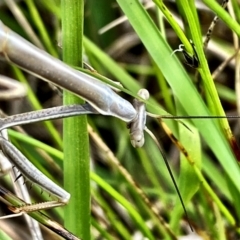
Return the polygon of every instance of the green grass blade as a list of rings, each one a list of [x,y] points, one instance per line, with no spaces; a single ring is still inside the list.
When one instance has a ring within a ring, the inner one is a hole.
[[[86,116],[80,116],[67,119],[64,119],[64,184],[65,188],[71,195],[70,203],[65,209],[65,224],[66,228],[70,229],[78,236],[84,239],[90,239],[90,187],[89,170],[90,166],[89,157],[89,152],[87,126],[87,120]],[[82,47],[83,25],[83,14],[84,0],[74,0],[70,1],[62,0],[61,3],[62,12],[63,56],[64,61],[71,65],[78,66],[82,64]],[[66,91],[64,93],[64,104],[83,103],[79,98]]]

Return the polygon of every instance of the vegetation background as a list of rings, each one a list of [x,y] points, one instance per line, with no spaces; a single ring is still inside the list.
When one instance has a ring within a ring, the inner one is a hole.
[[[78,131],[86,132],[86,127],[67,131],[69,139],[62,141],[62,120],[23,126],[28,135],[10,130],[11,140],[41,171],[60,185],[65,187],[72,195],[69,206],[45,211],[54,220],[65,225],[68,230],[83,239],[144,239],[177,239],[181,236],[191,235],[194,240],[198,234],[202,239],[239,239],[238,225],[240,214],[239,208],[240,192],[240,177],[238,164],[230,148],[229,142],[234,145],[225,120],[197,119],[188,119],[182,120],[189,130],[176,120],[163,120],[187,151],[189,159],[185,158],[163,130],[158,120],[148,117],[147,126],[159,140],[173,172],[188,212],[189,222],[194,229],[194,233],[190,231],[186,218],[161,154],[157,146],[147,135],[144,147],[140,149],[134,149],[131,145],[126,124],[114,117],[99,116],[87,116],[88,123],[99,138],[88,128],[90,142],[91,170],[88,162],[77,157],[75,151],[80,149],[70,142],[78,140]],[[227,115],[238,115],[239,58],[239,0],[230,0],[226,11],[221,8],[221,1],[197,1],[189,0],[163,1],[112,0],[86,1],[84,7],[84,15],[75,9],[81,9],[82,1],[33,0],[15,1],[15,8],[7,1],[0,1],[0,20],[14,31],[56,57],[67,61],[67,30],[83,43],[84,61],[88,62],[98,73],[123,84],[124,88],[120,95],[131,102],[141,87],[149,90],[151,98],[147,103],[148,111],[157,114],[191,116],[223,115],[223,108]],[[1,103],[1,109],[8,115],[60,105],[63,101],[62,97],[45,82],[12,66],[9,62],[0,61],[0,74],[9,76],[27,84],[29,89],[28,94],[25,98]],[[22,217],[0,220],[1,239],[30,239],[30,234],[27,226]],[[188,39],[193,40],[201,66],[197,70],[185,64],[182,52],[171,54],[180,44],[184,43],[189,54],[194,54]],[[223,19],[218,22],[207,50],[203,52],[202,41],[216,13]],[[47,192],[41,193],[39,186],[33,186],[29,191],[33,202],[40,202],[50,198]],[[38,42],[34,41],[26,31],[26,25],[20,23],[14,9],[20,12],[34,32]],[[226,66],[212,82],[211,73],[236,52],[236,57],[231,61],[226,61]],[[237,120],[229,120],[235,138],[239,138],[239,126]],[[43,228],[43,239],[61,239],[59,236]],[[12,191],[12,184],[7,176],[0,179],[1,185]],[[72,27],[84,25],[84,39],[81,32],[73,32]],[[150,206],[144,199],[137,186],[142,189],[150,201]],[[118,20],[118,23],[101,34],[103,28]],[[126,172],[120,166],[123,165],[137,185],[130,181]],[[89,150],[85,147],[85,142],[80,144],[87,157]],[[3,203],[1,210],[2,214],[8,214]],[[91,216],[88,208],[91,192]],[[184,32],[178,32],[182,24]],[[63,148],[66,155],[63,163]],[[74,5],[69,9],[65,4]],[[92,180],[89,186],[88,176]],[[72,18],[75,23],[67,21]],[[62,34],[62,24],[65,28]],[[44,151],[39,153],[39,147]],[[86,173],[84,178],[81,172]]]

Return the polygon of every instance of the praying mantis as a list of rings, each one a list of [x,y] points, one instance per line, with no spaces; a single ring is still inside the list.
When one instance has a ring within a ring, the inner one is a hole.
[[[84,98],[89,103],[82,105],[62,106],[30,113],[18,114],[1,119],[0,130],[19,125],[33,123],[33,122],[66,117],[83,114],[100,114],[114,116],[124,121],[129,124],[131,142],[134,147],[142,147],[144,143],[144,136],[143,132],[145,128],[146,118],[145,104],[136,98],[132,106],[128,101],[120,97],[107,86],[92,77],[77,71],[71,68],[60,61],[52,57],[43,51],[41,51],[13,32],[2,23],[0,23],[0,44],[1,42],[0,56],[5,60],[15,64],[21,68],[28,71],[44,80],[52,81],[57,85],[70,91]],[[16,212],[30,212],[38,210],[60,206],[67,204],[71,195],[61,188],[46,177],[29,162],[22,153],[7,140],[1,137],[0,142],[3,152],[18,169],[25,178],[38,185],[43,189],[56,196],[58,200],[39,204],[32,204],[17,208]],[[144,100],[149,99],[149,94],[147,90],[143,89],[139,91],[139,96]],[[35,61],[26,62],[24,59],[19,59],[19,54]],[[53,71],[57,71],[60,75],[54,76]]]
[[[102,106],[100,107],[97,105],[96,104],[93,100],[93,103],[91,104],[95,105],[93,106],[98,108],[99,109],[96,109],[100,111]],[[96,111],[94,109],[96,108],[92,108],[90,105],[90,108],[87,109],[90,111]],[[116,114],[113,116],[117,116],[118,113],[114,112],[115,113],[109,112],[112,114]],[[106,114],[106,111],[105,113],[106,109],[105,111],[104,109],[102,113]],[[5,56],[9,58],[10,61],[11,59],[11,57],[7,56]],[[124,116],[124,120],[126,120],[126,116]],[[134,113],[134,109],[133,111],[129,111],[132,112]],[[123,105],[125,106],[125,102]],[[122,115],[121,118],[123,118]],[[36,121],[38,121],[37,119]],[[130,110],[130,107],[129,108]]]

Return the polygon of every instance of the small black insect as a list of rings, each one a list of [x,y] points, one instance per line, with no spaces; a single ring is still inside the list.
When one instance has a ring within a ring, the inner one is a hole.
[[[194,43],[190,40],[190,42],[192,46],[194,53],[193,57],[192,55],[191,57],[186,50],[185,46],[182,44],[179,45],[179,48],[172,52],[174,53],[170,54],[172,55],[176,52],[178,52],[178,51],[183,53],[185,59],[185,63],[191,67],[196,69],[197,68],[199,67],[199,61],[195,47]]]

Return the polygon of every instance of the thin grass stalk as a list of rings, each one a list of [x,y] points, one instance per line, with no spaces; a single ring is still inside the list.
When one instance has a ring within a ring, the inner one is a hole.
[[[73,232],[78,236],[86,240],[90,239],[90,195],[89,160],[89,148],[88,144],[87,121],[86,115],[79,117],[75,117],[64,120],[64,134],[63,138],[64,146],[64,187],[71,195],[70,203],[65,209],[65,227]],[[82,49],[83,21],[83,14],[84,0],[61,0],[62,16],[62,32],[63,60],[67,63],[73,66],[82,66]],[[84,102],[66,91],[64,93],[64,104],[79,104]]]

